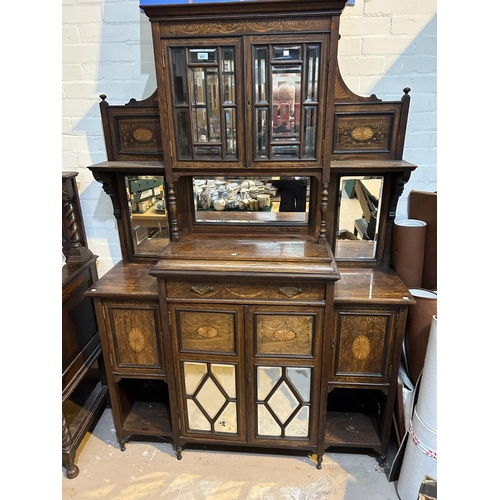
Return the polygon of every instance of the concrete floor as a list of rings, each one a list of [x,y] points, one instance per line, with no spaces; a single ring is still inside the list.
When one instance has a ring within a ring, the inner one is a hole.
[[[171,499],[190,500],[248,500],[253,499],[268,500],[275,499],[298,500],[399,500],[395,482],[389,482],[384,470],[378,466],[375,455],[356,452],[346,453],[325,453],[322,470],[317,470],[313,461],[302,453],[287,454],[283,453],[241,453],[230,448],[219,451],[186,448],[182,454],[182,460],[176,460],[171,443],[131,441],[126,444],[126,450],[121,452],[117,443],[111,411],[107,407],[93,430],[86,435],[77,452],[76,459],[80,472],[75,479],[67,479],[63,467],[62,480],[62,500],[92,499],[103,498],[111,500]]]

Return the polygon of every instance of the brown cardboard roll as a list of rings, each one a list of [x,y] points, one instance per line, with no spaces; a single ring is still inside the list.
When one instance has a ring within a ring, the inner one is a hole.
[[[432,290],[437,289],[437,192],[429,192],[412,190],[408,197],[408,218],[421,220],[427,222],[424,262],[422,281],[421,287]]]
[[[405,220],[396,221],[393,229],[392,254],[392,266],[405,285],[409,288],[420,288],[422,283],[425,249],[426,225],[425,221],[413,219],[403,219]]]
[[[408,311],[405,335],[405,342],[408,370],[408,375],[412,383],[415,385],[423,369],[433,317],[437,315],[437,293],[429,290],[418,288],[420,289],[408,289],[417,303],[409,307]]]

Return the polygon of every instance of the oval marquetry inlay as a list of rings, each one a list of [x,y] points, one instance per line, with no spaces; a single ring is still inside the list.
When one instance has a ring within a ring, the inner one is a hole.
[[[359,360],[362,360],[367,358],[370,352],[370,340],[365,335],[359,335],[353,342],[352,349],[354,357]]]
[[[142,128],[138,128],[133,131],[133,137],[137,140],[141,142],[147,142],[151,140],[153,136],[153,134],[150,129]]]
[[[351,133],[351,136],[356,140],[361,141],[365,141],[369,139],[373,136],[374,132],[373,132],[372,128],[365,126],[361,126],[354,128]]]
[[[197,333],[201,336],[207,338],[212,338],[217,336],[218,332],[216,328],[208,326],[205,326],[198,328]]]
[[[144,349],[145,345],[145,338],[142,332],[137,328],[132,328],[128,335],[128,340],[131,347],[135,352],[140,352]]]
[[[277,340],[282,341],[289,341],[293,340],[296,336],[295,332],[292,331],[292,330],[282,329],[281,330],[277,330],[274,334],[274,336]]]

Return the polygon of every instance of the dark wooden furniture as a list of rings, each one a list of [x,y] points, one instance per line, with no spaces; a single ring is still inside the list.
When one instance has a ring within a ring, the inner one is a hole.
[[[92,299],[85,296],[87,289],[97,282],[96,256],[88,249],[76,182],[77,172],[62,172],[62,249],[67,261],[62,270],[62,460],[68,478],[75,478],[80,471],[75,463],[75,455],[78,447],[89,428],[100,416],[107,399],[107,391],[98,326]]]
[[[171,441],[180,460],[186,443],[298,449],[313,451],[320,469],[324,450],[340,446],[375,450],[383,464],[388,448],[406,312],[415,301],[390,266],[392,230],[398,199],[415,166],[402,159],[410,96],[408,87],[399,102],[383,102],[375,96],[364,98],[349,91],[339,72],[337,62],[338,25],[346,0],[305,2],[276,0],[249,2],[142,6],[152,25],[158,88],[151,98],[111,108],[102,96],[101,108],[109,161],[88,167],[112,199],[124,258],[86,293],[95,302],[117,435],[121,448],[133,435],[154,435]],[[155,233],[138,244],[134,237],[134,195],[127,186],[131,178],[163,181],[168,217],[168,240],[159,240]],[[300,187],[302,203],[285,205],[284,185]],[[275,200],[268,206],[257,201],[259,192]],[[354,233],[365,221],[370,230],[361,238]],[[355,185],[364,186],[371,196],[356,195]],[[158,116],[160,125],[162,157],[158,157]]]

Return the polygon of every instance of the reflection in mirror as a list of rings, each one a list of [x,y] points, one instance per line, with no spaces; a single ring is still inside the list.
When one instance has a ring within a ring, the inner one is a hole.
[[[195,216],[196,222],[217,223],[225,222],[262,223],[307,223],[309,218],[310,179],[306,177],[273,177],[250,178],[244,177],[193,177],[193,185]]]
[[[166,246],[169,241],[166,204],[165,198],[164,179],[162,176],[125,176],[126,191],[129,205],[129,213],[134,249],[135,254],[158,254]]]
[[[352,260],[375,259],[376,253],[379,225],[378,211],[381,204],[383,181],[383,176],[350,176],[341,178],[340,185],[338,219],[335,255],[337,259]]]

